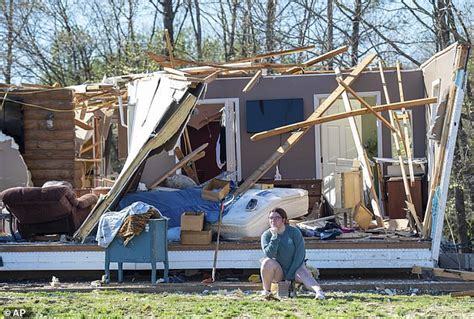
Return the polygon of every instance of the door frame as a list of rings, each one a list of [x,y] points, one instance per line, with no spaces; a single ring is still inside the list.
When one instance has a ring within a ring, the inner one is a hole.
[[[216,104],[223,104],[224,108],[226,124],[226,166],[228,172],[237,172],[236,178],[239,183],[242,179],[241,150],[240,121],[240,115],[239,98],[218,98],[216,99],[202,99],[197,102],[197,105]]]
[[[321,139],[321,124],[319,124],[314,126],[315,148],[315,171],[317,179],[322,179],[322,167],[321,158],[322,154]],[[378,157],[383,157],[383,144],[382,125],[380,120],[376,119],[377,133],[377,153]],[[370,97],[375,96],[376,100],[376,105],[381,105],[381,91],[366,91],[364,92],[355,92],[361,97]],[[315,112],[321,103],[321,100],[327,98],[332,94],[313,94],[313,109]],[[351,96],[349,93],[349,99]]]

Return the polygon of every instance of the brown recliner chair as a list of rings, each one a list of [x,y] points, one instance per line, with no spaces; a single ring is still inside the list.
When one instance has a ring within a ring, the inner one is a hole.
[[[51,186],[49,187],[18,187],[5,190],[0,195],[7,209],[17,220],[18,230],[22,238],[29,240],[35,235],[64,234],[72,235],[77,230],[88,215],[98,200],[97,196],[91,194],[87,194],[77,199],[73,190],[66,186]]]

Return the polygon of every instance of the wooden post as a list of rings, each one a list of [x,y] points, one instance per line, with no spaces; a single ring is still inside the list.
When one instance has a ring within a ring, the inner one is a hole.
[[[236,190],[236,196],[245,192],[251,187],[272,167],[305,135],[309,130],[309,128],[305,128],[301,131],[297,132],[288,137],[284,144],[279,147],[252,175],[247,178],[243,184]],[[309,116],[308,120],[313,120],[319,118],[337,99],[343,92],[344,88],[339,85],[314,113]],[[348,85],[352,84],[362,72],[375,58],[375,54],[371,54],[366,57],[350,74],[344,81]]]
[[[405,152],[408,160],[410,179],[411,184],[413,187],[415,182],[414,175],[413,162],[412,157],[410,140],[409,127],[410,123],[408,119],[408,113],[406,111],[404,107],[402,110],[403,114],[407,115],[402,118],[403,128],[402,138],[404,138],[405,144],[404,142]],[[400,98],[400,102],[405,102],[404,95],[402,79],[401,75],[400,62],[397,62],[396,66],[398,83]],[[396,122],[399,122],[398,117]]]
[[[354,117],[348,118],[352,135],[358,156],[361,165],[364,183],[369,191],[372,208],[376,217],[377,223],[379,227],[384,227],[383,219],[374,186],[373,177],[370,166],[365,149],[363,147],[361,139]],[[342,97],[344,106],[346,112],[352,111],[350,100],[348,96],[347,91],[342,93]],[[339,84],[343,84],[340,68],[336,66],[335,71],[337,80]]]
[[[192,148],[190,140],[188,128],[186,127],[185,126],[184,133],[184,139],[186,150],[186,154],[188,154],[192,153]],[[196,179],[195,180],[196,183],[199,184],[199,180],[195,163],[195,161],[192,161],[191,164],[191,168],[192,166],[193,173]]]
[[[258,70],[255,74],[247,84],[242,91],[244,93],[246,93],[251,90],[262,76],[262,70]]]
[[[403,182],[405,193],[409,203],[413,204],[413,202],[405,170],[404,162],[401,153],[400,146],[400,142],[398,138],[398,134],[394,134],[392,131],[392,137],[394,140],[398,159],[402,175]],[[379,70],[385,97],[387,103],[390,103],[390,99],[385,79],[383,67],[381,62],[379,59]],[[422,229],[422,225],[413,206],[406,208],[408,208],[415,222],[417,230],[421,233]],[[393,111],[389,111],[390,121],[393,125],[395,121]]]
[[[373,114],[384,124],[395,133],[399,134],[398,130],[381,115],[377,113],[374,109],[349,86],[345,85],[342,79],[337,79],[338,83],[344,87],[346,91],[350,93],[352,95],[366,108]]]
[[[188,177],[189,177],[194,180],[198,185],[199,183],[199,181],[197,175],[193,169],[187,165],[184,165],[183,168],[185,171]],[[174,151],[176,156],[177,157],[180,162],[185,156],[179,147],[176,147]],[[193,165],[195,161],[191,161],[191,165]]]
[[[208,145],[208,143],[205,143],[191,153],[187,155],[183,158],[164,174],[153,182],[148,186],[149,189],[154,188],[159,185],[164,181],[166,180],[166,178],[172,175],[179,169],[183,167],[189,163],[191,161],[197,160],[203,157],[204,157],[205,153],[203,151]]]
[[[93,120],[93,125],[94,129],[93,134],[93,159],[96,160],[101,158],[100,149],[101,151],[101,138],[99,132],[99,122],[98,118],[94,115]],[[100,164],[99,162],[95,162],[93,163],[94,169],[94,173],[92,179],[92,183],[93,187],[98,187],[98,180],[97,178],[100,174]]]
[[[348,50],[348,46],[343,46],[330,51],[325,53],[319,56],[313,58],[303,63],[302,67],[293,67],[286,70],[285,73],[293,74],[301,71],[303,66],[304,67],[308,67],[320,62],[334,57],[335,56],[345,52]]]

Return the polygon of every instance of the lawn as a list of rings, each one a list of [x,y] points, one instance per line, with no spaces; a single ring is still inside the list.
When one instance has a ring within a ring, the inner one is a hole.
[[[373,293],[351,293],[329,292],[325,301],[319,301],[306,296],[278,301],[263,301],[255,292],[212,292],[208,294],[174,294],[160,293],[152,294],[97,290],[91,292],[83,293],[61,292],[33,292],[21,293],[0,291],[0,302],[3,312],[21,308],[28,309],[37,317],[75,318],[88,317],[114,318],[129,317],[190,317],[219,318],[223,317],[264,318],[268,317],[311,318],[338,318],[367,316],[372,317],[445,317],[474,318],[474,303],[472,298],[453,298],[448,295],[396,295],[392,296]]]

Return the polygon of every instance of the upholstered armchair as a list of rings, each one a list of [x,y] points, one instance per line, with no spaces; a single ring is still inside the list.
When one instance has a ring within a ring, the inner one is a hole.
[[[64,186],[51,186],[47,187],[18,187],[5,190],[0,195],[6,208],[17,221],[18,230],[22,238],[30,240],[34,235],[65,234],[72,235],[77,230],[88,215],[98,200],[97,196],[91,194],[87,194],[77,199],[74,192],[70,187]]]

